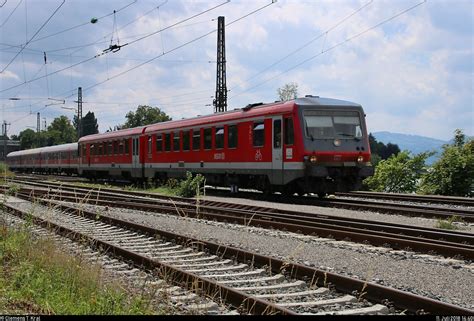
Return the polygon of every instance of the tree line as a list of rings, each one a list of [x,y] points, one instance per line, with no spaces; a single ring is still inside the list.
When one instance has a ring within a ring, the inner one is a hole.
[[[414,155],[405,150],[392,153],[391,155],[384,159],[379,155],[375,154],[374,160],[375,168],[375,175],[364,180],[364,185],[368,190],[383,192],[428,194],[437,195],[470,196],[474,196],[474,139],[467,139],[462,130],[456,129],[454,133],[454,138],[452,144],[445,144],[442,148],[441,154],[437,161],[431,166],[427,166],[426,159],[435,154],[434,151],[421,153]],[[373,151],[378,152],[377,147]]]
[[[54,119],[48,127],[44,130],[37,132],[29,128],[24,130],[17,136],[12,136],[12,139],[16,139],[20,141],[20,147],[22,150],[26,149],[57,145],[75,142],[80,138],[78,128],[81,127],[81,137],[99,133],[99,128],[97,119],[94,113],[89,111],[83,118],[79,125],[77,116],[74,116],[72,121],[66,116],[62,115]],[[119,124],[108,130],[109,131],[142,126],[164,121],[172,120],[171,118],[157,107],[143,105],[139,105],[135,111],[131,111],[127,113],[123,124]]]

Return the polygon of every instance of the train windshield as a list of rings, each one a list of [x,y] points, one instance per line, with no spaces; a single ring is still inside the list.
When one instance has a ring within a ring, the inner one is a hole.
[[[333,112],[329,111],[306,111],[304,114],[304,119],[306,135],[308,138],[315,139],[352,138],[358,139],[362,137],[362,131],[361,127],[360,116],[358,112],[344,111]]]

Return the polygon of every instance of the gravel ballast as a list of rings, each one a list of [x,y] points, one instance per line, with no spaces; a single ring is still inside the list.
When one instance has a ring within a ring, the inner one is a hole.
[[[171,215],[148,213],[139,211],[83,205],[88,208],[95,208],[98,214],[108,215],[183,235],[236,247],[244,248],[258,253],[294,261],[328,271],[338,273],[407,291],[474,310],[474,295],[472,289],[474,278],[474,263],[427,255],[416,254],[412,252],[396,251],[390,249],[301,235],[285,232],[225,223],[206,221]],[[332,211],[343,212],[355,212],[344,210],[323,208],[328,214],[333,215]],[[376,220],[371,214],[357,212],[368,219]],[[300,206],[291,206],[293,211]],[[412,223],[398,221],[397,223],[412,224]],[[409,218],[422,221],[427,219]],[[282,204],[275,204],[282,209]],[[246,205],[251,201],[246,200]]]

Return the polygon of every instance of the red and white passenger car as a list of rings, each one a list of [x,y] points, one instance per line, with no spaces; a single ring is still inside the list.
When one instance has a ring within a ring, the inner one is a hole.
[[[234,186],[287,193],[324,193],[358,189],[363,178],[374,174],[370,161],[370,150],[364,112],[361,106],[351,102],[314,96],[307,96],[290,101],[267,104],[253,104],[241,109],[187,119],[159,123],[142,127],[122,130],[83,137],[79,140],[79,163],[77,170],[79,174],[88,177],[121,177],[136,180],[164,180],[171,177],[184,177],[186,171],[203,174],[210,185]]]

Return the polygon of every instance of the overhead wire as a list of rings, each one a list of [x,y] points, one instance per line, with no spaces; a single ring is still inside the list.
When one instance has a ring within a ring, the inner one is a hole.
[[[49,38],[76,29],[82,27],[91,23],[91,21],[87,21],[87,22],[82,23],[65,29],[54,33],[49,35],[44,36],[40,38],[38,38],[30,42],[30,43],[35,42]],[[99,20],[103,19],[121,11],[129,7],[137,2],[139,0],[135,0],[121,8],[117,9],[112,12],[96,18],[98,22]]]
[[[3,73],[11,64],[18,56],[23,50],[35,37],[46,25],[58,11],[64,4],[65,2],[65,0],[62,1],[62,2],[50,16],[36,32],[30,39],[29,41],[22,46],[21,47],[20,51],[14,56],[8,64],[4,67],[0,73]]]
[[[10,18],[14,13],[23,1],[24,0],[20,0],[19,2],[8,16],[5,20],[0,26],[1,29],[6,23],[7,23]],[[5,0],[5,2],[4,5],[6,2]]]
[[[56,74],[61,72],[88,62],[108,53],[109,52],[101,52],[91,57],[84,60],[78,62],[74,64],[54,71],[49,73],[49,74],[31,79],[26,82],[9,87],[5,89],[0,90],[0,94],[7,91],[24,85],[44,78],[44,77]],[[210,11],[209,10],[217,8],[229,2],[229,0],[225,1],[227,2],[222,3],[217,6],[210,8],[212,9],[207,9],[197,14],[193,15],[193,17],[197,17],[198,16],[206,13]],[[176,25],[178,24],[189,20],[189,18],[180,21],[172,25]]]
[[[402,15],[412,10],[425,3],[428,0],[424,0],[416,4],[380,22],[373,26],[366,29],[365,30],[347,38],[344,40],[317,54],[312,56],[289,68],[281,72],[276,75],[265,80],[229,98],[230,100],[245,93],[253,90],[270,81],[279,77],[318,57],[328,52],[333,50],[338,47],[349,42],[378,27],[393,20]]]
[[[163,53],[153,57],[144,62],[134,66],[122,72],[116,74],[109,78],[97,83],[87,87],[83,90],[85,91],[89,90],[111,80],[119,77],[125,74],[141,67],[161,57],[184,47],[199,40],[204,38],[217,31],[217,29],[215,29],[191,40],[173,48]],[[275,0],[273,0],[268,4],[250,12],[243,16],[238,18],[231,22],[225,25],[227,26],[231,25],[243,19],[244,18],[256,13],[262,10],[275,3]]]
[[[299,47],[276,61],[262,70],[258,72],[244,82],[248,82],[256,77],[261,74],[293,55],[307,47],[314,42],[324,36],[327,38],[328,33],[332,31],[354,16],[361,11],[373,3],[373,0],[369,1],[362,6],[355,10],[350,14],[346,16],[331,27],[305,43]],[[231,91],[232,89],[228,90]]]

